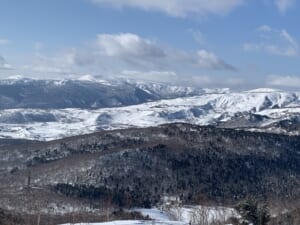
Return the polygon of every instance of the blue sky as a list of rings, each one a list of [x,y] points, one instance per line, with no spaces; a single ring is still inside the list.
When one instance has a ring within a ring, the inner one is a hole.
[[[296,89],[300,88],[300,73],[299,48],[300,32],[298,21],[300,22],[299,3],[295,0],[142,0],[3,0],[0,4],[0,77],[5,78],[18,75],[43,78],[74,78],[89,74],[95,76],[112,77],[121,76],[136,79],[178,83],[206,87],[224,87],[241,88],[264,87]]]

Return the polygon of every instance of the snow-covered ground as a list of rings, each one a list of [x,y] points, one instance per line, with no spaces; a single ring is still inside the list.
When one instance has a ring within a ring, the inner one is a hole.
[[[237,113],[249,113],[270,117],[264,121],[262,125],[267,125],[274,122],[289,118],[294,115],[300,115],[300,93],[283,92],[276,90],[257,89],[252,91],[235,93],[204,94],[199,96],[179,98],[146,103],[138,105],[123,107],[97,109],[93,110],[83,109],[57,109],[53,110],[31,109],[9,109],[0,111],[0,138],[16,138],[42,140],[49,140],[58,139],[64,137],[94,132],[102,129],[107,130],[134,127],[144,127],[155,126],[166,123],[179,122],[186,122],[201,125],[208,125],[227,121],[234,117]]]
[[[100,223],[86,223],[72,224],[75,225],[187,225],[189,224],[181,222],[173,221],[150,221],[152,220],[146,221],[128,220],[126,221],[116,221]],[[67,225],[72,225],[70,224],[64,224]]]
[[[147,217],[147,216],[153,220],[160,221],[168,221],[172,220],[171,215],[170,215],[167,213],[162,211],[157,208],[154,208],[150,209],[134,209],[131,211],[140,212],[143,216]]]
[[[234,209],[230,208],[218,207],[190,206],[184,206],[186,207],[175,208],[171,208],[168,212],[162,211],[156,208],[150,209],[134,209],[133,211],[141,212],[140,213],[145,216],[147,216],[152,220],[141,221],[143,220],[135,220],[117,221],[98,223],[91,223],[87,225],[182,225],[197,224],[200,220],[207,223],[204,224],[211,224],[216,221],[220,221],[225,223],[230,217],[238,217],[237,213]],[[81,223],[82,225],[86,223]],[[68,223],[64,225],[69,225]]]

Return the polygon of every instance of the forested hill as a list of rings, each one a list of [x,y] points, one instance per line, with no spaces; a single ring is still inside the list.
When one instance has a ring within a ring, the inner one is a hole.
[[[179,195],[187,202],[197,202],[200,196],[215,202],[236,202],[248,196],[255,196],[260,198],[299,199],[300,175],[300,137],[258,133],[208,127],[203,127],[186,124],[170,124],[153,128],[107,131],[49,142],[27,143],[23,145],[5,145],[1,150],[1,161],[0,165],[1,187],[7,190],[9,185],[12,193],[7,193],[1,202],[5,206],[17,203],[23,205],[13,194],[14,189],[22,190],[27,184],[28,174],[30,174],[31,186],[40,187],[47,193],[58,193],[71,197],[78,197],[96,199],[111,195],[116,203],[121,205],[128,204],[139,206],[148,206],[156,203],[163,195]],[[57,201],[53,197],[50,201]]]

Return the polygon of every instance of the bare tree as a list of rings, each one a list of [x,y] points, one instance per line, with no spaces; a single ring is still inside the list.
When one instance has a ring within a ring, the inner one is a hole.
[[[27,173],[27,185],[26,183],[28,189],[29,188],[31,187],[31,184],[32,172],[30,168]]]
[[[106,218],[107,223],[109,220],[110,222],[110,216],[112,212],[113,206],[112,201],[112,197],[110,196],[105,200],[104,207]]]
[[[177,205],[172,208],[172,212],[171,214],[173,218],[177,221],[182,221],[183,217],[183,212],[182,208],[178,205]]]
[[[191,224],[196,225],[210,225],[209,220],[209,211],[206,207],[200,206],[193,210],[193,212],[191,218]]]

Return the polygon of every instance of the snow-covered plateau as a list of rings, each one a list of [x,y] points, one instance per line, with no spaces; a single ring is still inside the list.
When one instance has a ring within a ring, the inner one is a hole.
[[[298,134],[298,124],[300,128],[300,93],[296,92],[286,92],[278,90],[266,89],[258,89],[245,92],[229,92],[213,93],[207,92],[196,96],[154,101],[129,106],[92,109],[69,108],[65,109],[34,109],[26,108],[8,109],[0,110],[0,138],[14,138],[38,140],[51,140],[71,136],[95,132],[101,130],[120,129],[134,127],[144,127],[155,126],[167,123],[182,122],[190,123],[200,125],[213,125],[221,127],[226,127],[260,131],[291,134],[291,135]]]

